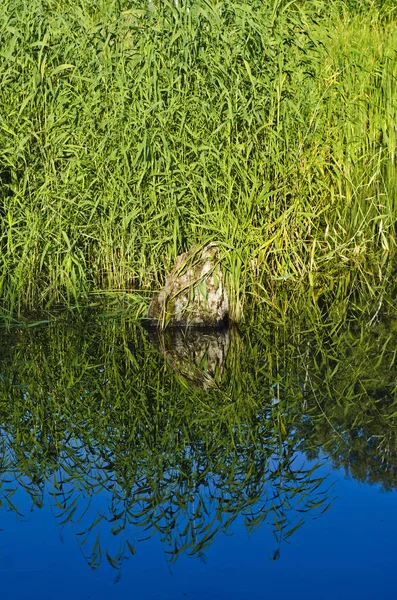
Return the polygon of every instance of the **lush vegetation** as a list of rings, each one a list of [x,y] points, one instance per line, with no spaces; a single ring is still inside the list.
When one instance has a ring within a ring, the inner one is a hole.
[[[194,243],[217,240],[222,250],[236,320],[247,297],[268,301],[278,281],[287,286],[305,280],[319,293],[340,275],[357,276],[371,287],[386,280],[393,268],[396,226],[397,27],[394,1],[285,0],[224,0],[156,1],[136,0],[2,0],[0,8],[0,307],[6,312],[85,302],[95,292],[150,290],[158,288],[177,254]]]
[[[43,327],[14,328],[3,332],[0,347],[0,448],[2,472],[0,480],[0,510],[20,511],[16,499],[23,489],[32,499],[32,510],[50,502],[59,526],[72,527],[87,562],[95,569],[103,559],[120,569],[125,555],[140,551],[139,542],[156,533],[160,536],[171,561],[183,553],[199,557],[216,536],[230,529],[238,516],[243,514],[248,531],[262,526],[273,528],[275,544],[263,550],[274,559],[283,551],[283,544],[308,519],[321,516],[333,501],[332,476],[325,480],[314,467],[326,457],[358,480],[396,490],[397,428],[396,320],[390,316],[371,326],[365,313],[353,321],[320,316],[310,302],[284,323],[258,323],[247,332],[229,334],[228,346],[223,339],[225,332],[199,337],[196,346],[188,339],[184,351],[162,335],[159,346],[167,362],[141,329],[120,320],[92,318]],[[196,375],[198,368],[204,375],[201,381]],[[185,376],[194,373],[196,383]]]

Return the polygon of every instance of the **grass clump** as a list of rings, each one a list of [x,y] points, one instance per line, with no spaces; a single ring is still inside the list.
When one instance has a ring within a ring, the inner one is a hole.
[[[319,288],[344,273],[357,273],[371,285],[388,277],[395,253],[396,194],[395,190],[397,34],[392,2],[371,2],[367,11],[351,2],[224,1],[156,2],[118,0],[69,2],[4,0],[0,8],[0,86],[0,289],[2,310],[18,311],[86,301],[91,292],[159,288],[176,255],[193,244],[216,240],[223,253],[236,320],[240,317],[246,297],[271,298],[272,284],[301,282],[305,278]]]

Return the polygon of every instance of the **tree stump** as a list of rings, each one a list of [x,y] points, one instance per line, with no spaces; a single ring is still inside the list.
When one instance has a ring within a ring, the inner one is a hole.
[[[166,327],[224,327],[228,322],[228,299],[219,257],[219,250],[216,244],[211,243],[201,248],[195,246],[185,253],[178,256],[173,269],[166,279],[164,288],[152,299],[147,316],[150,323],[155,324],[162,329]]]

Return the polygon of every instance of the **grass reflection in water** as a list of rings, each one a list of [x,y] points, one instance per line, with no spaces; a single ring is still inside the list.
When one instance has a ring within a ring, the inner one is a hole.
[[[112,566],[120,570],[125,557],[139,551],[139,542],[158,534],[172,563],[182,553],[205,559],[205,549],[241,515],[249,532],[265,524],[274,530],[275,547],[264,549],[273,559],[279,558],[282,546],[307,519],[318,517],[330,507],[333,499],[332,482],[319,476],[316,467],[328,457],[360,481],[379,482],[386,490],[396,487],[396,409],[395,323],[390,316],[378,324],[317,321],[313,320],[273,326],[257,323],[247,331],[207,334],[151,339],[144,330],[127,322],[95,319],[32,329],[21,328],[3,332],[0,353],[1,477],[0,502],[3,509],[19,512],[13,498],[15,491],[23,488],[37,508],[49,502],[59,527],[71,527],[89,565],[97,569],[105,557]]]

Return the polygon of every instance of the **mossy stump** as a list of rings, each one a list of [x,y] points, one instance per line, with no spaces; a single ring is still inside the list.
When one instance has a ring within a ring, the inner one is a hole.
[[[173,269],[166,279],[164,288],[152,299],[147,316],[150,324],[155,324],[162,329],[166,327],[208,327],[217,328],[224,327],[228,322],[228,299],[219,257],[219,250],[216,244],[211,243],[201,248],[196,246],[192,247],[189,251],[178,256]]]

